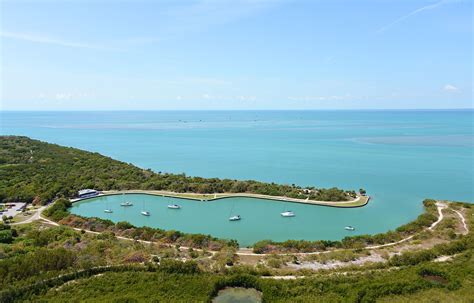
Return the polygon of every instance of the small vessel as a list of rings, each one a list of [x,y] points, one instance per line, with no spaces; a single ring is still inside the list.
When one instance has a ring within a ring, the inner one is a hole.
[[[143,201],[143,204],[141,214],[144,216],[150,216],[150,212],[148,211],[143,210],[146,209],[145,206],[145,201]]]
[[[235,215],[230,217],[229,216],[229,221],[237,221],[241,220],[241,216],[239,215]]]
[[[345,230],[352,231],[356,230],[355,229],[355,228],[351,226],[347,226],[346,225]]]
[[[229,221],[237,221],[241,220],[241,216],[240,215],[236,215],[234,214],[235,202],[234,202],[232,206],[231,210],[229,214]]]
[[[171,204],[167,206],[169,209],[179,209],[182,207],[179,205],[175,204]]]
[[[105,206],[104,212],[107,213],[112,213],[113,212],[112,209],[110,209],[107,202],[106,201]]]
[[[290,210],[286,211],[285,211],[281,213],[281,216],[284,217],[293,217],[296,215]]]
[[[120,206],[127,207],[129,206],[133,206],[133,203],[128,201],[124,202],[123,201],[120,205]]]

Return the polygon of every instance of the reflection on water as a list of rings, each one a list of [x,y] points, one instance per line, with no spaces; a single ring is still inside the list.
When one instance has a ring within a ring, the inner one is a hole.
[[[257,291],[256,289],[244,288],[226,288],[226,289],[219,291],[218,295],[213,299],[212,303],[255,303],[262,302],[262,296],[261,292]]]

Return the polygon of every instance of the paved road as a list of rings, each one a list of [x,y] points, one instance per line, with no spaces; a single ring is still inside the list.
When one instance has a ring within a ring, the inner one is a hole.
[[[34,212],[34,214],[29,218],[23,221],[15,223],[10,224],[12,225],[17,225],[30,223],[37,220],[41,219],[41,217],[40,215],[42,211],[48,207],[49,206],[43,206],[36,210],[30,210],[30,212]]]
[[[3,215],[6,215],[8,217],[12,216],[13,217],[22,212],[16,210],[23,206],[27,203],[21,203],[17,202],[15,203],[6,203],[10,205],[14,205],[13,207],[5,209],[7,210],[0,215],[0,219]]]

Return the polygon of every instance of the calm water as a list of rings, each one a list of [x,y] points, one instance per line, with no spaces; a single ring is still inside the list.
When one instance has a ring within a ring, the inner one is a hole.
[[[260,292],[255,289],[251,289],[241,288],[233,287],[235,288],[227,288],[219,291],[218,295],[211,301],[214,303],[257,303],[262,302],[262,296],[261,292]]]
[[[0,112],[0,134],[26,135],[38,139],[97,152],[156,171],[180,173],[209,177],[223,177],[326,187],[335,186],[351,189],[366,188],[373,198],[367,207],[356,209],[337,209],[290,204],[291,209],[297,212],[297,217],[282,222],[277,214],[285,207],[276,202],[240,200],[235,202],[227,200],[206,204],[179,202],[186,205],[172,220],[161,216],[147,218],[131,215],[129,220],[138,225],[151,223],[158,227],[205,233],[234,238],[244,245],[261,238],[280,240],[288,238],[323,239],[337,239],[347,234],[342,227],[348,224],[357,226],[357,233],[372,233],[386,231],[415,218],[422,210],[422,199],[429,197],[473,202],[474,141],[473,128],[474,114],[472,110],[459,111],[256,111],[122,112]],[[237,224],[230,224],[226,221],[233,204],[243,207],[240,214],[247,214],[249,203],[253,203],[254,213]],[[107,217],[100,202],[81,206],[81,211],[97,208],[96,216]],[[148,207],[154,212],[167,214],[167,209],[158,209],[168,202],[150,203]],[[187,209],[194,209],[199,212],[185,219]]]

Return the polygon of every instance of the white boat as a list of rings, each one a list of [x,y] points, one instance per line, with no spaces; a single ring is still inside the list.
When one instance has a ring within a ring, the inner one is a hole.
[[[125,207],[132,206],[133,206],[133,203],[128,201],[126,202],[124,202],[119,205]]]
[[[352,231],[356,230],[355,229],[355,228],[351,226],[347,226],[346,225],[345,230]]]
[[[141,214],[145,216],[150,216],[150,212],[146,211],[142,211]]]
[[[171,204],[167,206],[169,209],[179,209],[182,207],[179,205],[175,204]]]
[[[107,213],[112,213],[114,212],[110,209],[105,209],[104,212]]]
[[[293,217],[296,215],[291,211],[285,211],[281,213],[281,216],[284,217]]]
[[[236,221],[241,220],[241,216],[240,215],[237,215],[229,217],[229,221]]]

